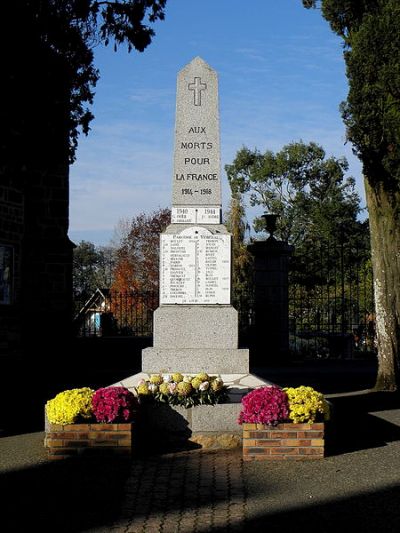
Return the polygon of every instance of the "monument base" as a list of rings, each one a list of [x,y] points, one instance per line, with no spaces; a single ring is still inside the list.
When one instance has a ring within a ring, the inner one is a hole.
[[[238,423],[238,418],[242,407],[241,400],[243,396],[253,389],[263,386],[271,385],[271,383],[249,373],[233,373],[220,375],[228,389],[228,402],[214,405],[203,405],[187,408],[157,403],[143,404],[141,411],[143,423],[143,431],[154,440],[159,435],[159,441],[169,445],[192,443],[205,448],[227,448],[241,445],[242,431],[241,427]],[[125,387],[132,391],[137,385],[140,379],[149,379],[148,373],[142,372],[131,376],[113,385]]]

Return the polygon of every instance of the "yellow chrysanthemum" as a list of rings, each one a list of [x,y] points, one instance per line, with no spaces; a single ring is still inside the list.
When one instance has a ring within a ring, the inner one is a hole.
[[[221,378],[217,377],[217,378],[211,380],[211,384],[210,384],[213,391],[218,391],[222,389],[224,385],[223,381]]]
[[[168,395],[169,391],[169,383],[162,383],[161,385],[160,383],[159,389],[160,393],[164,395]]]
[[[177,388],[178,394],[185,396],[189,395],[190,394],[192,390],[192,386],[191,383],[186,382],[182,381],[177,384]]]
[[[323,415],[325,420],[329,420],[329,406],[322,393],[316,391],[311,387],[301,386],[296,388],[285,388],[284,391],[288,394],[290,414],[289,415],[290,419],[295,423],[313,423],[319,414]]]
[[[172,380],[177,383],[179,383],[183,381],[184,377],[181,373],[177,372],[172,374]]]
[[[148,395],[150,394],[150,390],[149,390],[147,382],[146,382],[139,385],[138,384],[137,391],[139,395]]]
[[[162,382],[163,384],[163,376],[159,374],[152,374],[150,377],[150,383],[157,385],[160,385]]]
[[[209,381],[210,378],[209,377],[207,373],[201,372],[203,373],[198,373],[195,377],[201,381],[203,382],[205,381]]]
[[[75,423],[79,417],[89,419],[92,415],[92,398],[95,391],[87,387],[86,387],[84,388],[67,390],[55,395],[57,396],[47,402],[45,408],[49,422],[62,425]]]
[[[202,380],[197,377],[196,377],[192,379],[191,384],[193,388],[197,390],[203,382]]]

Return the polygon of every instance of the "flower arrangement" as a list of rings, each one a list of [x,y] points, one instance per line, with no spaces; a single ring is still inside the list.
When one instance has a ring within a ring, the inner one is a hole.
[[[167,374],[151,374],[147,380],[141,379],[136,388],[139,401],[144,401],[149,400],[187,408],[199,405],[214,405],[227,399],[227,388],[224,384],[222,378],[218,376],[210,376],[204,372],[199,373],[195,376],[185,375],[179,372]]]
[[[108,387],[98,389],[94,394],[92,400],[93,413],[97,421],[105,423],[126,422],[131,421],[137,401],[133,393],[124,387]]]
[[[284,388],[289,400],[289,418],[295,423],[313,423],[320,419],[325,421],[329,420],[330,412],[329,406],[322,393],[319,392],[308,386],[302,386],[295,388]]]
[[[93,421],[111,423],[131,420],[134,412],[137,401],[133,393],[123,387],[113,387],[101,388],[96,391],[87,387],[82,388],[67,390],[60,393],[46,403],[45,408],[47,418],[50,423],[64,425],[78,423],[82,421],[88,422]]]
[[[255,389],[242,398],[242,403],[243,407],[238,420],[239,424],[248,423],[257,423],[269,425],[275,425],[289,417],[289,405],[287,393],[277,386],[268,386]]]
[[[249,423],[255,423],[273,426],[282,422],[305,423],[311,424],[317,421],[325,421],[329,419],[329,405],[322,394],[311,387],[303,386],[295,388],[281,388],[275,385],[255,389],[242,398],[242,408],[238,420],[238,424]]]

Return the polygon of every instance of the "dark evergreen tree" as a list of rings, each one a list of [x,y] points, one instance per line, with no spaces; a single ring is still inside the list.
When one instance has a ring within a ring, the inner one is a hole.
[[[347,128],[347,135],[363,165],[364,178],[369,216],[376,311],[376,323],[379,365],[376,386],[376,390],[395,390],[399,387],[400,361],[400,209],[400,3],[396,0],[303,0],[305,7],[320,7],[324,17],[329,23],[333,31],[343,39],[344,51],[349,87],[348,99],[342,105],[343,118]]]
[[[0,27],[3,50],[8,50],[3,56],[2,86],[6,105],[2,107],[0,155],[3,163],[8,163],[9,170],[25,171],[50,168],[55,161],[61,165],[74,159],[79,131],[88,132],[92,114],[88,106],[93,102],[94,90],[99,74],[94,64],[93,48],[100,43],[108,44],[113,41],[115,49],[124,42],[131,49],[142,51],[151,43],[154,32],[150,25],[159,19],[163,19],[166,0],[124,0],[106,1],[84,0],[14,0],[3,5]]]
[[[78,299],[81,304],[90,297],[97,288],[102,289],[110,289],[114,278],[114,270],[117,257],[117,253],[115,249],[109,246],[97,247],[92,243],[88,241],[81,241],[74,250],[73,255],[73,288],[74,298]]]

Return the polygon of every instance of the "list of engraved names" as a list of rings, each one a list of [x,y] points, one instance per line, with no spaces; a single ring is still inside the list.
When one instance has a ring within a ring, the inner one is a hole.
[[[160,281],[160,304],[230,304],[231,251],[230,235],[224,234],[212,234],[206,229],[199,227],[194,227],[177,234],[161,234]]]

